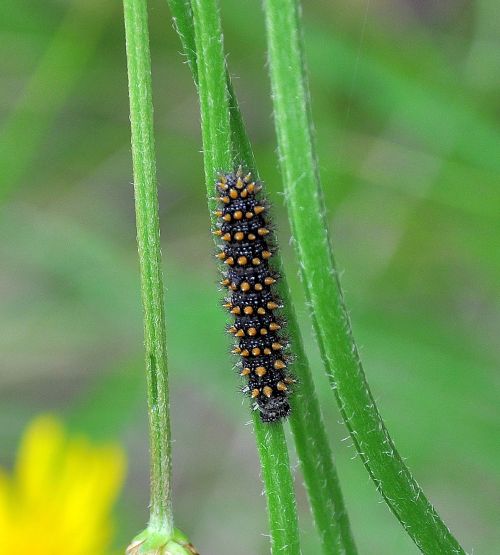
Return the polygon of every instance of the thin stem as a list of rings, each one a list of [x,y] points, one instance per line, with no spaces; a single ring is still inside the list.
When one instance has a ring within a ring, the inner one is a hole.
[[[149,529],[171,535],[173,530],[171,483],[171,450],[166,339],[161,262],[160,239],[153,122],[153,111],[151,85],[151,73],[146,0],[124,0],[124,9],[129,88],[137,236],[141,279],[141,288],[144,313],[144,326],[151,453],[151,501]]]
[[[300,384],[290,399],[292,410],[290,421],[297,452],[301,465],[315,523],[319,533],[324,553],[331,555],[342,554],[353,555],[357,554],[332,454],[316,394],[308,361],[305,353],[298,323],[280,255],[278,251],[274,257],[276,268],[281,276],[278,283],[279,293],[284,305],[283,313],[287,323],[287,332],[293,345],[294,361],[293,370]],[[258,176],[256,164],[251,146],[229,76],[227,78],[230,109],[230,120],[234,159],[252,170]],[[195,53],[194,32],[190,2],[185,0],[167,0],[196,84],[198,75]],[[209,199],[213,194],[213,182],[207,182]],[[212,226],[216,224],[212,215]]]
[[[353,336],[329,242],[326,219],[313,144],[309,97],[304,67],[303,52],[298,6],[296,0],[264,0],[269,52],[269,63],[272,87],[276,128],[290,220],[300,264],[304,286],[323,360],[343,416],[358,451],[369,473],[390,507],[414,541],[424,553],[441,554],[464,553],[423,493],[399,455],[379,414],[365,378],[359,355]]]
[[[226,71],[218,6],[215,0],[194,0],[192,4],[193,11],[198,74],[198,90],[200,98],[206,181],[211,213],[215,207],[213,199],[215,178],[218,171],[233,169],[229,101],[226,85]],[[281,424],[265,425],[254,413],[254,428],[259,452],[268,508],[268,513],[271,536],[272,554],[285,553],[295,555],[300,553],[297,515],[292,478],[284,432]]]
[[[207,177],[207,182],[214,184],[218,171],[226,170],[232,166],[230,129],[230,119],[227,92],[225,84],[226,78],[222,31],[220,25],[218,6],[215,0],[193,0],[192,4],[199,84],[199,94],[202,105],[201,111],[205,166],[211,173]]]
[[[191,5],[191,0],[167,0],[172,17],[175,29],[181,41],[182,47],[192,73],[195,84],[198,88],[198,68],[196,52],[195,35],[193,16]]]
[[[285,435],[282,424],[263,424],[257,411],[253,411],[254,428],[261,465],[262,477],[264,482],[271,530],[271,553],[276,554],[300,554],[299,536],[294,491],[294,486],[291,472]]]

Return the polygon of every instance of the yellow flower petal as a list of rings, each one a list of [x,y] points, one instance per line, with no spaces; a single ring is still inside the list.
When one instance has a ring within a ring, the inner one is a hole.
[[[42,416],[35,420],[28,428],[21,443],[13,479],[0,472],[0,555],[104,555],[108,552],[113,529],[110,513],[123,481],[125,472],[125,458],[122,450],[116,445],[97,447],[82,438],[66,438],[61,424],[54,417]]]
[[[61,455],[64,439],[62,428],[54,418],[49,416],[43,416],[38,418],[30,425],[25,433],[18,456],[15,473],[15,477],[18,493],[24,503],[39,503],[41,499],[47,495],[47,485],[54,481],[57,470],[57,463]]]

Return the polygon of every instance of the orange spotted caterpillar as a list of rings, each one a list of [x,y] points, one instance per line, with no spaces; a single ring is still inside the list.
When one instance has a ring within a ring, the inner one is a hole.
[[[224,305],[234,317],[234,322],[227,331],[238,339],[232,353],[241,356],[239,374],[247,379],[247,384],[242,390],[254,400],[254,409],[259,410],[262,422],[274,422],[286,417],[291,412],[288,400],[291,385],[295,381],[287,370],[288,357],[283,352],[287,345],[282,332],[284,321],[276,316],[276,311],[283,305],[273,286],[280,277],[269,265],[269,261],[276,249],[270,244],[275,244],[267,215],[268,207],[264,199],[257,198],[262,185],[252,179],[251,173],[245,175],[240,165],[237,171],[219,175],[216,186],[220,205],[215,213],[219,220],[214,232],[223,242],[220,246],[220,252],[215,256],[226,265],[221,283],[229,292]]]

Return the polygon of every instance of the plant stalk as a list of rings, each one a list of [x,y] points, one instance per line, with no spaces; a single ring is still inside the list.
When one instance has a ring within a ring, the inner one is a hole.
[[[154,137],[151,80],[151,71],[146,0],[124,0],[124,8],[129,89],[136,220],[144,322],[151,459],[151,497],[149,529],[170,536],[174,533],[172,506],[172,475],[166,335],[161,264],[160,237]]]
[[[214,194],[216,174],[221,171],[231,171],[233,167],[229,101],[226,84],[226,70],[218,6],[216,0],[193,0],[192,5],[197,57],[198,89],[200,100],[205,172],[210,212],[215,208]],[[273,554],[286,553],[290,555],[300,554],[298,525],[294,492],[286,442],[282,426],[279,422],[272,425],[262,423],[255,412],[253,416],[255,434],[259,453],[266,496],[271,537],[271,550]]]
[[[297,0],[264,0],[275,123],[283,178],[289,216],[306,295],[324,364],[342,414],[359,454],[376,485],[391,509],[422,552],[430,554],[455,554],[464,552],[427,499],[399,455],[378,411],[366,380],[352,331],[331,249],[312,135],[312,122],[304,59],[298,4]]]

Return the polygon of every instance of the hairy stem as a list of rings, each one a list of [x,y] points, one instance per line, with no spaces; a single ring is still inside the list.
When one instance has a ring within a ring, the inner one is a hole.
[[[171,478],[171,447],[166,339],[161,262],[158,202],[153,125],[153,111],[151,85],[151,71],[146,0],[124,0],[124,8],[129,88],[137,238],[139,255],[144,323],[151,454],[151,501],[149,529],[169,535],[173,533]]]
[[[294,0],[264,0],[269,53],[269,64],[273,95],[275,122],[289,215],[304,286],[324,364],[343,416],[358,451],[369,473],[390,507],[414,541],[424,553],[435,554],[463,553],[462,549],[426,498],[398,453],[380,416],[366,380],[352,332],[331,250],[312,136],[309,96],[304,65],[298,2]]]
[[[193,12],[197,58],[198,88],[200,99],[205,170],[209,205],[212,212],[215,207],[213,199],[215,178],[218,171],[233,169],[230,123],[229,99],[226,86],[226,71],[218,7],[215,0],[194,0],[192,4]],[[254,414],[254,428],[259,452],[268,508],[272,554],[285,553],[295,555],[300,553],[297,517],[293,485],[284,433],[281,424],[267,425],[261,422],[258,415]]]

